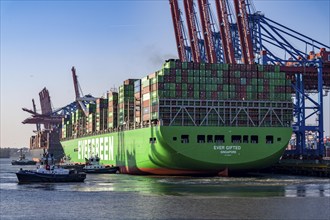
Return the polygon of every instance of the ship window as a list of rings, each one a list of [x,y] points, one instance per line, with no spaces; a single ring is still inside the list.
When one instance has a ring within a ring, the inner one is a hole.
[[[241,136],[239,135],[232,135],[232,143],[241,143]]]
[[[257,144],[258,142],[258,136],[254,135],[252,135],[251,138],[251,143]]]
[[[181,143],[189,143],[189,135],[181,135]]]
[[[243,138],[243,143],[248,143],[248,135],[244,135]]]
[[[205,135],[197,135],[197,143],[205,143]]]
[[[213,141],[213,135],[207,135],[207,143],[212,143]]]
[[[156,138],[150,138],[149,141],[151,144],[156,143]]]
[[[277,141],[280,142],[281,140],[281,138],[277,138]]]
[[[173,137],[173,141],[177,141],[177,137]]]
[[[224,135],[215,135],[215,142],[220,144],[225,142],[225,140]]]
[[[266,137],[266,143],[269,144],[273,144],[273,136],[269,135],[267,136]]]

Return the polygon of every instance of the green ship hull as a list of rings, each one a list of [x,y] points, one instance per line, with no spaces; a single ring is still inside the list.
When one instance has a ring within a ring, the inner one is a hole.
[[[85,159],[92,155],[96,155],[100,156],[102,164],[118,166],[121,173],[134,174],[184,175],[205,174],[217,174],[225,170],[241,171],[268,167],[277,162],[281,156],[287,145],[291,136],[292,129],[288,127],[229,127],[207,126],[203,127],[197,126],[163,126],[158,125],[149,127],[131,130],[100,134],[64,140],[61,141],[65,154],[70,156],[73,162],[85,163]]]

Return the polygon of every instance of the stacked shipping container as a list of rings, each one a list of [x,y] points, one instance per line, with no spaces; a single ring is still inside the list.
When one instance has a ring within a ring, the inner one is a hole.
[[[117,111],[118,103],[118,93],[116,92],[110,91],[108,94],[108,127],[109,129],[113,129],[117,128],[118,124],[118,109]]]
[[[95,115],[96,121],[96,131],[100,131],[107,130],[108,126],[108,122],[107,124],[108,118],[108,99],[101,98],[97,98],[99,99],[96,99],[96,117]]]
[[[118,121],[119,125],[129,126],[129,125],[133,124],[134,120],[134,113],[135,109],[134,108],[135,104],[134,91],[134,83],[137,79],[128,79],[124,81],[124,84],[119,87],[119,91],[118,112]]]
[[[99,99],[100,106],[96,108],[96,131],[106,130],[108,128],[114,129],[121,125],[127,129],[137,125],[144,125],[149,124],[154,120],[162,121],[163,125],[178,125],[183,122],[184,125],[219,125],[219,116],[223,115],[225,119],[237,113],[236,126],[245,126],[248,124],[263,120],[265,126],[284,126],[280,123],[267,122],[272,120],[268,114],[268,108],[276,107],[280,108],[282,103],[291,103],[291,83],[290,79],[286,79],[286,74],[280,71],[280,66],[264,66],[255,64],[251,65],[235,64],[214,64],[202,63],[182,62],[171,60],[165,63],[162,69],[143,78],[141,80],[131,79],[126,80],[119,88],[119,94],[114,92],[109,93],[107,99]],[[166,100],[180,100],[195,101],[188,104],[181,103],[187,113],[177,114],[172,114],[180,111],[180,106],[170,106],[166,104]],[[275,114],[284,121],[290,122],[292,117],[292,110],[289,108],[285,110],[274,110]],[[250,109],[244,114],[237,112],[238,106],[247,106],[257,101],[259,109]],[[216,105],[223,105],[213,113],[207,106],[212,102],[208,101],[217,101]],[[232,125],[232,121],[224,119],[222,125]],[[106,124],[102,110],[107,111],[107,118],[108,124]],[[179,117],[179,123],[172,123],[174,117]],[[71,116],[72,118],[81,117],[81,114]],[[71,135],[67,131],[62,134]],[[73,118],[72,124],[77,123]],[[204,122],[207,115],[207,123]],[[88,127],[87,131],[93,130]],[[262,119],[260,115],[266,116]],[[195,121],[191,121],[192,117]]]

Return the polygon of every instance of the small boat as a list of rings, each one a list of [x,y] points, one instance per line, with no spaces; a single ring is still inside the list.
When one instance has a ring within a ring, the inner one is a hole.
[[[95,173],[99,174],[104,173],[115,173],[119,172],[119,167],[113,166],[105,166],[102,164],[100,164],[100,158],[97,156],[91,156],[89,159],[85,158],[86,162],[85,166],[83,167],[83,171],[86,173]]]
[[[65,169],[74,169],[79,171],[83,171],[82,170],[85,165],[86,164],[73,163],[71,160],[71,158],[69,154],[68,156],[66,156],[62,157],[60,161],[59,166]]]
[[[24,155],[21,148],[20,153],[20,155],[18,160],[12,160],[11,164],[14,165],[36,165],[37,162],[32,160],[26,159],[25,157],[25,153]]]
[[[82,182],[84,181],[86,177],[86,173],[80,172],[76,170],[65,169],[56,165],[55,166],[54,159],[51,155],[44,155],[44,156],[41,160],[41,164],[38,166],[36,170],[23,170],[22,168],[16,173],[19,183],[24,183],[47,182]]]

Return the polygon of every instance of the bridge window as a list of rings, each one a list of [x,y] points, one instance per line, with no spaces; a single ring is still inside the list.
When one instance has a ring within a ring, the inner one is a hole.
[[[266,137],[266,143],[269,144],[273,144],[274,140],[273,141],[273,136],[269,135],[267,136]]]
[[[150,138],[149,141],[151,144],[156,143],[156,138]]]
[[[215,135],[215,142],[219,144],[224,143],[225,142],[225,138],[224,135]]]
[[[232,143],[241,143],[242,139],[241,141],[241,136],[239,135],[232,135]]]
[[[252,135],[251,138],[251,143],[256,144],[258,143],[258,136],[256,135]]]
[[[213,143],[213,135],[207,135],[207,143]]]
[[[277,141],[280,142],[281,140],[280,136],[278,139],[277,137]]]
[[[197,135],[197,143],[205,143],[205,135]]]
[[[189,143],[189,135],[181,135],[181,143]]]
[[[248,138],[249,140],[248,135],[244,135],[243,138],[243,143],[248,143],[249,141],[248,142]]]
[[[177,137],[173,137],[173,141],[177,141]]]

